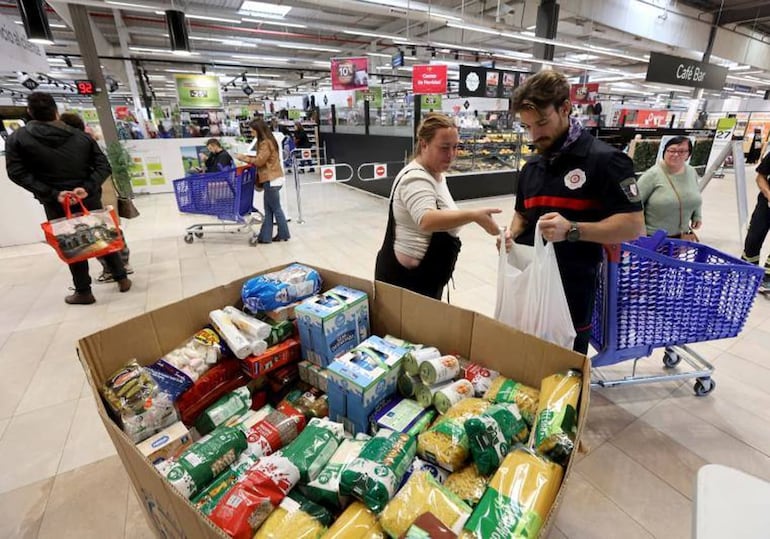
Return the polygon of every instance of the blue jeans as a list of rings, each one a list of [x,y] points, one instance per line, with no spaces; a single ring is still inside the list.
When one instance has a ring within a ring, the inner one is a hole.
[[[288,225],[285,215],[281,207],[279,194],[281,187],[271,187],[267,181],[264,185],[264,218],[258,239],[262,242],[272,242],[272,237],[273,225],[274,219],[277,224],[278,228],[277,238],[281,240],[288,240],[290,236]]]

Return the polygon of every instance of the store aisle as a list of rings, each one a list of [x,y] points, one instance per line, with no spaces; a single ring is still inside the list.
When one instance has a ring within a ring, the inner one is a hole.
[[[374,260],[386,223],[387,201],[342,185],[311,185],[302,189],[304,224],[297,223],[295,201],[290,196],[291,242],[250,247],[246,235],[211,234],[189,246],[182,241],[184,227],[207,218],[178,214],[172,194],[141,197],[136,201],[143,216],[125,225],[132,256],[134,288],[127,294],[119,294],[113,285],[95,285],[96,305],[68,306],[62,301],[70,281],[69,273],[45,244],[0,249],[0,370],[0,537],[151,538],[132,487],[97,415],[93,398],[74,350],[76,339],[128,318],[270,266],[297,260],[369,278],[373,273]],[[551,538],[656,537],[689,538],[695,474],[699,466],[709,462],[726,464],[770,480],[770,394],[770,364],[766,347],[770,339],[770,299],[759,298],[741,338],[695,346],[716,365],[717,390],[707,398],[695,399],[689,382],[594,391],[583,447]],[[455,304],[491,315],[494,306],[497,258],[493,239],[477,227],[466,227],[451,300]],[[740,254],[733,189],[729,179],[713,181],[705,193],[703,240],[734,254]],[[461,206],[498,205],[504,209],[500,224],[510,221],[512,197],[465,203]],[[660,353],[639,365],[644,371],[659,369]],[[749,174],[749,209],[756,195],[753,170]],[[630,372],[630,362],[612,367],[614,373]]]

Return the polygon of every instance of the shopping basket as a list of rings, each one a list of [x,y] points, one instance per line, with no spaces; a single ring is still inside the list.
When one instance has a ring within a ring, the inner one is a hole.
[[[261,214],[253,209],[253,198],[256,174],[256,169],[252,167],[238,167],[218,172],[192,175],[173,181],[177,205],[180,212],[212,216],[229,223],[197,223],[186,228],[184,239],[188,243],[192,243],[194,238],[203,238],[203,228],[218,227],[226,231],[228,227],[235,227],[237,232],[249,228],[252,233],[250,240],[251,245],[257,244],[257,236],[252,226],[261,222]]]
[[[695,388],[696,394],[708,394],[715,386],[710,377],[713,367],[685,344],[735,337],[740,332],[752,307],[764,270],[703,244],[667,238],[661,231],[653,236],[605,248],[605,257],[599,276],[593,316],[591,343],[599,353],[591,359],[593,367],[601,367],[632,359],[636,360],[649,356],[655,348],[665,348],[664,366],[673,369],[683,358],[694,368],[694,372],[673,372],[664,376],[627,377],[620,380],[599,380],[594,385],[606,386],[681,378],[698,378]]]

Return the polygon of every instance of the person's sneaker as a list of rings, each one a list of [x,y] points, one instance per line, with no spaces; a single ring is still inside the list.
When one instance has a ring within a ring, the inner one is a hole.
[[[96,282],[99,284],[113,283],[115,280],[112,275],[112,274],[105,271],[98,277],[97,276]]]
[[[132,285],[132,281],[128,278],[127,277],[117,281],[119,290],[121,293],[129,291]]]
[[[96,302],[95,298],[91,292],[86,293],[77,292],[65,297],[65,303],[73,305],[87,305],[92,304]]]
[[[124,265],[125,270],[128,275],[133,274],[134,272],[133,268],[127,263]]]
[[[770,292],[770,275],[765,275],[762,282],[761,282],[759,287],[758,292],[764,294]]]

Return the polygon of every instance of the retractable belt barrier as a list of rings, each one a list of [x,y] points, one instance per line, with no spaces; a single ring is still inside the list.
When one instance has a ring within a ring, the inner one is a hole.
[[[315,155],[314,148],[299,148],[292,151],[291,168],[292,168],[297,201],[298,217],[298,223],[304,223],[302,211],[301,189],[306,186],[311,185],[331,183],[344,183],[350,181],[356,175],[351,165],[344,163],[326,163],[326,156],[325,147],[319,149],[322,156],[320,160],[314,158]],[[299,168],[303,169],[308,168],[318,169],[318,179],[311,178],[306,174],[300,182]]]
[[[405,165],[405,161],[389,161],[387,162],[378,162],[364,163],[359,166],[356,172],[359,180],[364,181],[371,181],[393,179]]]

